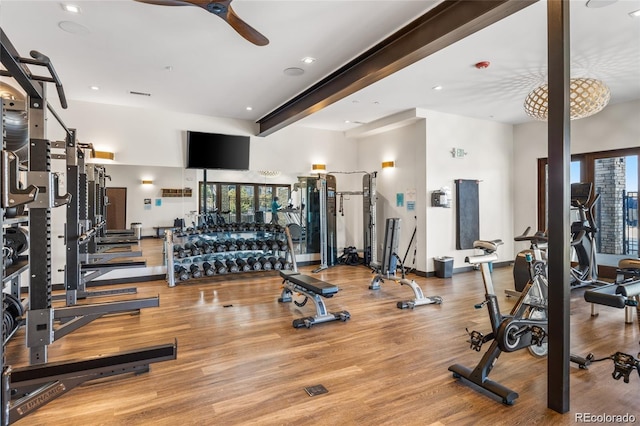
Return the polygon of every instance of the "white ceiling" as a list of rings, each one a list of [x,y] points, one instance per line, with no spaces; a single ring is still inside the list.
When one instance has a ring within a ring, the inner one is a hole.
[[[310,1],[235,0],[232,5],[237,14],[271,40],[269,46],[255,46],[241,37],[221,19],[197,7],[172,7],[144,4],[129,0],[66,1],[80,6],[81,14],[73,15],[63,10],[60,1],[1,0],[0,5],[0,25],[22,56],[35,49],[50,57],[63,82],[68,99],[131,106],[167,109],[182,112],[255,121],[437,4],[440,0],[384,1]],[[521,123],[529,120],[521,107],[526,94],[546,79],[546,4],[543,0],[298,122],[299,125],[336,130],[346,130],[407,109],[423,108],[510,123]],[[611,89],[611,104],[640,98],[640,18],[631,18],[628,13],[640,8],[640,0],[620,0],[605,7],[585,8],[586,0],[572,0],[571,5],[572,77],[586,76],[602,79]],[[302,68],[306,72],[300,76],[286,76],[282,70],[290,67]],[[478,61],[491,61],[490,68],[480,70],[473,66]],[[302,64],[301,59],[308,56],[318,59],[313,65]],[[152,96],[131,95],[129,91],[146,92]],[[436,84],[444,88],[440,91],[431,90]],[[89,86],[100,86],[100,91],[91,90]]]

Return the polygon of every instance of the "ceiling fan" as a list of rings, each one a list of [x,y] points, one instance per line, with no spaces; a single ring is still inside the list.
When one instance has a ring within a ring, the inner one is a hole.
[[[134,0],[139,2],[157,5],[172,6],[197,6],[202,8],[213,14],[217,15],[230,25],[235,31],[247,40],[259,46],[266,46],[270,41],[263,35],[244,21],[235,13],[230,4],[234,0],[209,1],[211,0]]]

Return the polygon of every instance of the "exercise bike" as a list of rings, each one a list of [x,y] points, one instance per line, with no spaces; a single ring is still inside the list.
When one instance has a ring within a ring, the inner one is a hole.
[[[497,248],[504,243],[500,240],[486,241],[480,240],[474,242],[474,248],[482,250],[484,254],[468,257],[464,260],[473,265],[480,265],[485,288],[485,301],[475,306],[476,310],[487,305],[492,330],[487,336],[477,331],[468,331],[470,348],[479,352],[483,344],[492,341],[491,345],[478,364],[473,370],[459,364],[452,365],[448,369],[453,372],[453,378],[463,378],[486,390],[501,399],[504,404],[511,405],[519,397],[518,393],[488,378],[490,373],[502,352],[512,352],[527,348],[531,354],[537,357],[545,357],[548,351],[547,338],[547,303],[548,285],[545,273],[536,272],[536,267],[540,267],[541,260],[535,260],[529,254],[527,258],[531,277],[509,315],[501,314],[490,271],[489,263],[498,259]]]

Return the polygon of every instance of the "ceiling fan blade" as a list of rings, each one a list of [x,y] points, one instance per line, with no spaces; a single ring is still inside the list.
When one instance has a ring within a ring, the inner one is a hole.
[[[241,19],[229,5],[227,8],[226,16],[218,15],[223,19],[243,37],[255,45],[262,46],[269,44],[269,40],[258,31]]]
[[[193,4],[189,2],[180,0],[135,0],[135,1],[143,3],[156,5],[171,6],[193,6]]]
[[[231,7],[230,3],[234,0],[220,0],[216,1],[208,0],[134,0],[139,2],[157,5],[176,6],[187,6],[191,5],[198,6],[213,14],[218,16],[228,23],[236,32],[250,42],[259,46],[266,46],[270,41],[263,35],[240,18]]]

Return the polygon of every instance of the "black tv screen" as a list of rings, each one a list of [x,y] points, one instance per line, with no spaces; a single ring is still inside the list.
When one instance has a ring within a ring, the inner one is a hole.
[[[201,132],[187,131],[187,168],[196,169],[216,169],[239,170],[249,170],[249,160],[250,138],[246,136],[206,133]]]

